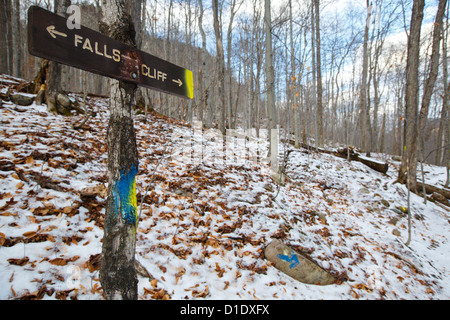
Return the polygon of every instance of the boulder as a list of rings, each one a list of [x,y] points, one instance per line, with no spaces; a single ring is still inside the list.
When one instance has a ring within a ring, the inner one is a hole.
[[[24,106],[28,106],[32,104],[34,100],[34,97],[31,97],[27,95],[23,95],[18,93],[19,94],[14,94],[10,96],[10,99],[14,104]]]
[[[56,100],[57,106],[56,104],[57,112],[60,114],[68,116],[71,115],[71,105],[72,105],[71,101],[67,95],[61,93],[57,93],[56,96]]]
[[[56,95],[57,103],[62,107],[70,109],[71,105],[71,101],[69,97],[68,96],[64,94],[59,93]]]
[[[264,251],[265,256],[267,260],[271,261],[276,268],[297,280],[303,283],[318,285],[329,285],[335,283],[336,279],[332,275],[312,261],[298,253],[278,239],[275,239],[268,244]]]

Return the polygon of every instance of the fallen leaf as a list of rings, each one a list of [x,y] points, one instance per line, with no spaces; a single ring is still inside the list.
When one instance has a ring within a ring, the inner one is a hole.
[[[89,259],[84,265],[85,268],[88,268],[89,272],[91,272],[91,273],[97,270],[100,270],[101,256],[101,254],[90,255]]]
[[[6,239],[6,236],[2,233],[0,231],[0,245],[1,247],[4,243]]]
[[[14,259],[12,258],[7,260],[10,264],[15,265],[22,266],[26,264],[29,260],[29,258],[27,257],[20,259]]]
[[[68,260],[61,258],[56,258],[54,259],[49,261],[50,263],[54,265],[63,266],[67,265]]]
[[[23,233],[23,236],[29,239],[37,235],[37,232],[35,231],[31,231]]]

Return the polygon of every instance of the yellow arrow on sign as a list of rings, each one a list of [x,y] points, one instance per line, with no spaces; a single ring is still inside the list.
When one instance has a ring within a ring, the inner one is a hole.
[[[51,25],[46,28],[50,35],[54,38],[56,38],[56,34],[57,35],[64,37],[67,37],[67,34],[60,32],[55,30],[55,26],[53,25]]]

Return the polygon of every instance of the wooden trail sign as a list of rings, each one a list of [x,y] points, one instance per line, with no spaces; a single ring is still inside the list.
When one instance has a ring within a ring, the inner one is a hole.
[[[179,96],[193,99],[193,75],[191,71],[178,66],[113,39],[84,26],[79,29],[68,29],[65,18],[37,6],[31,6],[28,11],[28,46],[30,54],[91,72],[143,86]]]

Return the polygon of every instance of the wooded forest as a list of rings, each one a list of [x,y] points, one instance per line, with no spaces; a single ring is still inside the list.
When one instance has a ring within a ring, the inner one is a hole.
[[[449,297],[448,251],[450,182],[450,145],[448,57],[450,7],[447,0],[149,0],[0,0],[0,105],[2,137],[0,141],[0,297],[8,299],[163,299],[270,299],[315,298],[438,299]],[[169,310],[178,314],[198,314],[215,310],[186,306]]]
[[[135,103],[173,118],[187,121],[200,120],[206,128],[232,129],[240,127],[246,129],[281,128],[285,138],[298,145],[302,143],[318,147],[356,147],[364,153],[378,152],[402,156],[406,147],[413,177],[417,161],[447,166],[449,162],[448,57],[447,51],[449,26],[447,1],[368,0],[364,1],[308,0],[263,1],[259,0],[216,0],[211,2],[199,0],[171,0],[128,2],[128,10],[134,21],[137,48],[194,71],[194,100],[189,101],[147,89],[139,89]],[[26,11],[32,5],[38,5],[66,16],[70,1],[1,0],[0,21],[1,29],[0,72],[33,81],[42,67],[42,60],[29,55],[27,50]],[[61,90],[107,96],[107,78],[61,65]],[[98,31],[102,15],[102,0],[74,2],[81,8],[81,24]]]

